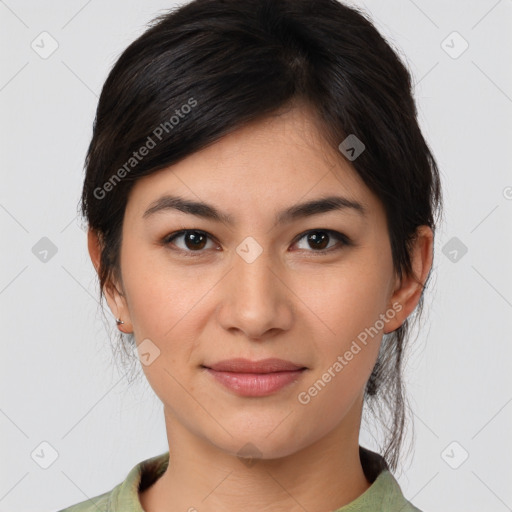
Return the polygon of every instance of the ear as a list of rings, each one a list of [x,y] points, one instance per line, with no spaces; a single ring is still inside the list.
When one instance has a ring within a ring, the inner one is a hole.
[[[122,320],[123,324],[118,325],[119,330],[125,333],[132,333],[133,329],[128,307],[125,296],[122,292],[123,288],[121,283],[117,283],[110,280],[110,281],[104,284],[103,293],[107,301],[109,307],[116,319]],[[89,227],[88,232],[88,251],[96,271],[99,274],[101,267],[101,254],[102,246],[98,232]]]
[[[389,333],[399,328],[414,310],[419,302],[423,290],[423,286],[426,280],[432,265],[433,257],[433,230],[428,226],[424,225],[417,228],[417,235],[414,241],[411,256],[411,264],[414,276],[403,276],[401,280],[397,277],[395,284],[395,288],[388,304],[390,308],[395,304],[396,316],[391,320],[387,322],[384,333]]]

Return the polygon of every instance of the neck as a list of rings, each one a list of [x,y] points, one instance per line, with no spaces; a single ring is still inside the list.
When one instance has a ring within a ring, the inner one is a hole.
[[[170,414],[166,412],[166,424],[170,449],[170,462],[164,474],[150,487],[140,494],[141,504],[146,512],[185,510],[207,512],[231,512],[237,510],[255,511],[290,512],[309,510],[335,510],[353,501],[369,488],[370,484],[366,478],[360,461],[358,440],[360,411],[356,425],[347,425],[351,418],[345,418],[339,426],[314,443],[287,456],[274,459],[263,459],[243,460],[218,448],[203,438],[197,436],[182,425]]]

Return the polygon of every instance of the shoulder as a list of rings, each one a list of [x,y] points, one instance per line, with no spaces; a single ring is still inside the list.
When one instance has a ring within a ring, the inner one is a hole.
[[[77,503],[66,508],[58,511],[59,512],[108,512],[110,509],[109,505],[111,500],[111,497],[114,491],[114,490],[102,494],[90,499]]]
[[[379,477],[382,492],[381,501],[382,510],[389,511],[400,510],[400,512],[423,512],[408,501],[405,497],[395,477],[389,470],[384,470]]]
[[[143,489],[153,484],[163,473],[167,467],[169,460],[169,450],[165,453],[146,459],[132,467],[125,479],[111,490],[95,497],[75,504],[57,512],[126,512],[141,511],[138,491]]]
[[[408,501],[405,497],[396,478],[392,473],[385,459],[378,453],[360,446],[360,456],[363,469],[367,478],[372,484],[370,488],[360,497],[360,501],[357,505],[361,504],[373,509],[377,509],[383,512],[392,512],[396,511],[405,512],[423,512]]]
[[[408,501],[406,501],[404,505],[403,504],[400,510],[402,512],[423,512]]]

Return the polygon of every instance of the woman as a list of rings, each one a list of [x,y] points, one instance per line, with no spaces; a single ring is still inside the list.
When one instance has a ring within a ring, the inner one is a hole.
[[[400,59],[363,14],[334,0],[195,0],[157,18],[148,30],[124,51],[109,75],[102,90],[87,159],[81,209],[88,223],[89,251],[108,305],[116,317],[125,347],[136,347],[146,378],[163,404],[169,451],[139,463],[115,489],[66,509],[70,512],[97,511],[352,511],[419,511],[404,497],[392,472],[397,467],[407,411],[400,375],[411,313],[422,309],[424,290],[432,268],[435,219],[442,205],[438,168],[418,125],[410,75]],[[380,454],[358,445],[363,405],[380,417],[389,435]]]

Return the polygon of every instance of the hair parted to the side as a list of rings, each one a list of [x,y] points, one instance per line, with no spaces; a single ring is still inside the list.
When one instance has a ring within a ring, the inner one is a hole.
[[[104,288],[115,278],[121,281],[119,262],[123,218],[130,190],[138,179],[177,162],[247,123],[298,105],[304,105],[314,112],[326,142],[336,149],[348,135],[354,134],[365,144],[365,150],[351,165],[367,186],[381,201],[385,209],[395,271],[399,277],[412,275],[410,251],[418,225],[428,225],[434,230],[443,203],[438,167],[418,124],[410,73],[397,54],[379,33],[363,12],[335,0],[195,0],[156,17],[146,31],[121,54],[103,86],[85,163],[86,172],[81,201],[81,211],[91,229],[97,232],[101,240],[100,303]],[[378,359],[365,389],[365,404],[383,424],[387,436],[381,453],[392,470],[397,467],[408,409],[402,385],[402,363],[411,321],[422,313],[423,293],[415,313],[396,331],[384,335]],[[144,157],[135,158],[133,153],[145,146]]]

